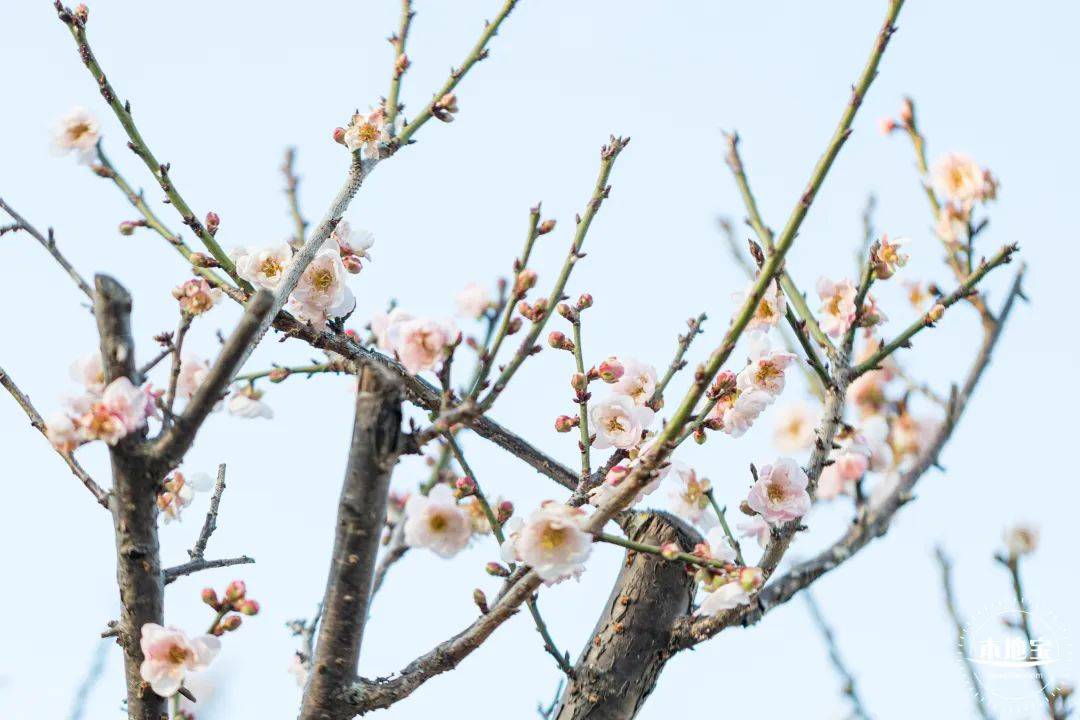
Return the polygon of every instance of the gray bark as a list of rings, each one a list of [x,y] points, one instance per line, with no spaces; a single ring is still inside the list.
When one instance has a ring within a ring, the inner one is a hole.
[[[670,657],[669,640],[675,621],[690,611],[696,583],[681,563],[669,562],[659,557],[627,551],[626,559],[591,637],[575,666],[575,675],[564,691],[553,717],[558,720],[628,720],[635,717],[656,684],[659,674]],[[684,550],[691,550],[700,539],[696,532],[666,513],[647,512],[630,515],[622,524],[628,538],[657,546],[676,541]]]

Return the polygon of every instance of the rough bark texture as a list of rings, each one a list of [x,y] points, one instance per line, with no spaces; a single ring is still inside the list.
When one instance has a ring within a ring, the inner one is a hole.
[[[360,375],[351,448],[339,504],[335,542],[323,604],[323,614],[312,664],[311,678],[306,688],[300,715],[301,720],[335,720],[352,715],[342,700],[355,681],[364,627],[368,612],[380,536],[385,520],[386,503],[391,473],[401,451],[402,394],[398,385],[383,372],[375,369],[364,369]]]
[[[120,592],[121,614],[118,640],[124,651],[128,718],[132,720],[159,720],[165,715],[165,702],[143,683],[139,672],[143,657],[139,642],[141,629],[145,623],[163,623],[163,581],[161,573],[155,502],[156,490],[162,480],[150,471],[141,444],[145,432],[131,434],[110,449],[113,483],[110,505],[114,523],[117,564],[117,579]],[[99,275],[95,278],[96,292],[94,305],[107,381],[122,377],[135,377],[134,348],[130,328],[131,297],[113,278]]]
[[[681,563],[672,563],[657,557],[628,551],[624,565],[590,639],[576,665],[576,674],[564,691],[553,717],[559,720],[626,720],[635,717],[653,688],[662,669],[671,655],[668,649],[671,630],[677,619],[689,613],[694,592],[694,582]],[[679,520],[665,513],[634,513],[622,523],[627,536],[635,541],[658,545],[675,542],[689,551],[701,538]]]

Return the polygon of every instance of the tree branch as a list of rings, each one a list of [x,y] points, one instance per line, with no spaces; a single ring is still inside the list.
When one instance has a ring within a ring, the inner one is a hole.
[[[807,590],[803,595],[812,618],[826,644],[830,661],[837,674],[843,682],[842,691],[851,703],[852,709],[852,717],[862,720],[869,720],[870,716],[866,710],[857,691],[855,679],[841,656],[835,639],[834,632],[823,616],[812,594]]]
[[[56,245],[51,227],[46,236],[41,233],[5,202],[0,197],[0,206],[16,223],[15,229],[21,229],[27,232],[39,242],[65,271],[88,298],[93,298],[93,290],[66,258],[61,254]]]
[[[935,548],[935,555],[941,570],[943,593],[947,609],[955,630],[957,646],[960,652],[965,671],[971,684],[977,713],[982,720],[994,720],[985,699],[983,681],[971,659],[965,629],[965,623],[960,615],[953,591],[952,580],[952,563],[940,546]]]

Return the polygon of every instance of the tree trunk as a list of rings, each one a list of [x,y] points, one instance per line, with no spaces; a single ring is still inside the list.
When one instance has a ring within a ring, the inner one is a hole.
[[[401,451],[402,394],[399,387],[383,373],[373,368],[364,368],[360,373],[351,448],[339,503],[335,543],[323,603],[323,615],[312,662],[311,677],[306,687],[300,714],[301,720],[335,720],[352,715],[343,701],[344,694],[355,682],[364,626],[367,618],[379,541],[385,520],[386,505],[391,473]]]
[[[591,637],[575,666],[575,676],[565,689],[553,718],[557,720],[627,720],[634,718],[655,686],[658,676],[671,655],[668,649],[669,636],[675,621],[689,612],[696,585],[681,563],[668,562],[659,557],[628,551],[622,568]],[[677,542],[684,550],[691,550],[701,538],[696,532],[671,515],[657,511],[631,514],[622,524],[627,536],[636,541],[656,545]]]

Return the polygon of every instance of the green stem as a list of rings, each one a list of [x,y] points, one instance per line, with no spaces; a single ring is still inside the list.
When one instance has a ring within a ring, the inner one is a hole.
[[[579,417],[581,469],[581,477],[583,481],[587,480],[591,474],[590,457],[591,440],[589,430],[588,400],[586,396],[578,400],[579,410]],[[576,320],[572,321],[575,365],[578,373],[585,375],[585,370],[583,356],[583,350],[581,342],[581,329],[580,316]]]
[[[402,9],[398,32],[392,42],[395,49],[394,63],[390,88],[386,102],[386,124],[392,134],[394,128],[394,124],[398,113],[400,92],[403,76],[408,68],[399,68],[399,60],[406,55],[406,43],[412,19],[416,13],[412,10],[412,0],[402,0]]]
[[[666,559],[683,562],[689,564],[730,572],[732,568],[732,564],[709,558],[705,558],[681,551],[665,555],[661,547],[653,545],[630,540],[616,535],[601,532],[595,534],[595,539],[600,542],[604,542],[626,548],[637,552],[655,555]]]
[[[706,494],[711,506],[716,514],[727,539],[732,548],[736,554],[736,559],[739,565],[746,566],[741,551],[741,546],[739,542],[734,536],[730,528],[726,518],[726,508],[721,508],[715,499],[713,491],[710,489]]]

